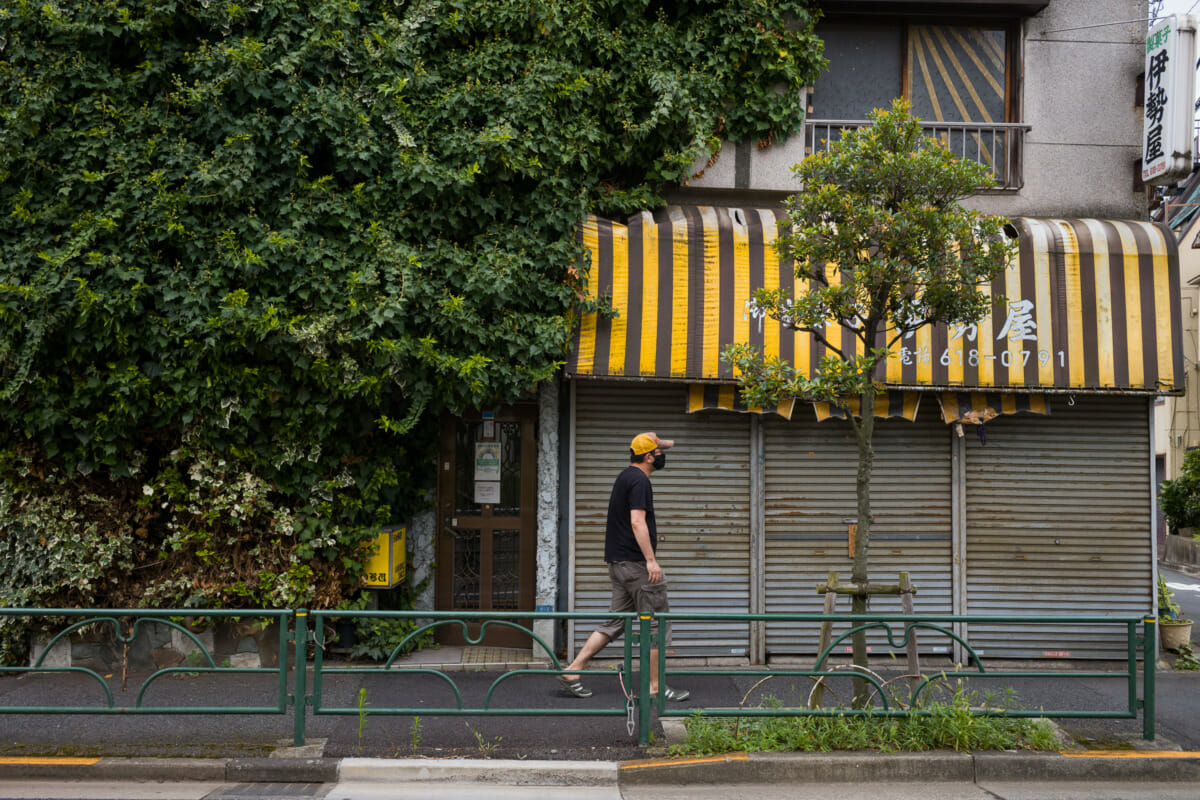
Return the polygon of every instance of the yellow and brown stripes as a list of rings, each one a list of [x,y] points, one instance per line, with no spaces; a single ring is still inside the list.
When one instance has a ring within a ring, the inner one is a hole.
[[[877,395],[874,401],[873,416],[877,418],[892,418],[899,417],[911,421],[915,420],[920,401],[920,392],[889,390]],[[813,406],[818,422],[832,418],[842,419],[846,417],[846,409],[856,417],[860,417],[860,398],[855,397],[845,399],[844,408],[825,402],[814,402]]]
[[[925,327],[899,342],[875,379],[893,387],[918,386],[1167,391],[1183,388],[1178,258],[1174,239],[1158,225],[1132,221],[1017,218],[1019,247],[1008,268],[985,289],[995,300],[990,314],[974,325]],[[588,283],[593,296],[608,297],[619,315],[614,319],[584,314],[565,371],[573,375],[724,381],[737,377],[719,356],[732,343],[749,343],[794,365],[801,374],[809,376],[826,351],[812,335],[795,332],[754,314],[747,304],[757,287],[785,288],[794,296],[806,289],[789,264],[781,264],[773,245],[783,213],[770,209],[674,206],[633,216],[626,225],[589,216],[579,234],[593,261]],[[853,357],[855,340],[846,331],[829,333]]]
[[[688,388],[687,414],[716,409],[746,413],[775,413],[790,421],[796,401],[793,397],[782,400],[775,406],[766,408],[747,404],[740,388],[732,384],[706,384],[690,384]]]
[[[1004,29],[938,25],[913,25],[908,28],[910,77],[908,81],[916,113],[924,119],[932,121],[973,122],[988,123],[1005,121],[1006,95],[1006,37]]]
[[[1170,234],[1155,224],[1132,221],[1017,218],[1019,248],[1015,258],[985,291],[996,299],[990,314],[972,326],[936,326],[898,344],[878,377],[891,385],[1158,390],[1183,388],[1179,281],[1176,244]]]
[[[797,335],[770,320],[755,318],[748,305],[754,290],[763,286],[784,287],[794,294],[796,281],[791,266],[781,265],[773,245],[783,213],[773,209],[672,206],[633,216],[626,225],[590,216],[581,226],[582,241],[591,254],[592,265],[588,283],[592,297],[609,298],[619,317],[609,321],[596,314],[584,314],[567,367],[567,373],[599,376],[715,379],[735,377],[730,366],[720,360],[722,349],[735,342],[747,342],[762,347],[766,353],[795,361]]]
[[[943,421],[949,423],[964,421],[974,423],[985,421],[996,416],[1025,412],[1046,415],[1050,413],[1049,403],[1045,395],[1024,393],[991,393],[944,392],[937,394]]]
[[[1176,245],[1170,232],[1153,224],[1128,220],[1022,220],[1020,263],[1023,296],[1033,301],[1035,294],[1028,287],[1048,283],[1051,307],[1048,341],[1039,334],[1039,350],[1049,350],[1051,374],[1054,385],[1082,388],[1182,389],[1183,378],[1179,274]],[[1045,279],[1034,269],[1039,247],[1047,247]],[[995,291],[1015,296],[1012,286]],[[1034,376],[1028,369],[1023,377],[1026,386]]]

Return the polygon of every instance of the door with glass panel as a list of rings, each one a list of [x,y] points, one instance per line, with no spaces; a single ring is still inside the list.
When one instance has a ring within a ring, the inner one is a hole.
[[[535,407],[516,406],[499,410],[444,417],[441,432],[438,499],[437,610],[450,611],[533,611],[535,590],[536,494]],[[484,645],[520,647],[532,646],[528,636],[494,623],[486,627]],[[456,625],[439,627],[439,641],[449,644],[465,644],[464,631]],[[480,623],[471,623],[467,631],[472,640],[480,634]]]

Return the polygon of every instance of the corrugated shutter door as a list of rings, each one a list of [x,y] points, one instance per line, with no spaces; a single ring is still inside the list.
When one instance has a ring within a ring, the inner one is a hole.
[[[986,447],[969,433],[966,458],[966,549],[969,614],[1022,614],[1137,615],[1151,610],[1150,461],[1147,400],[1139,398],[1109,398],[1056,399],[1049,417],[1021,415],[993,420],[986,425]],[[1125,658],[1125,630],[1048,630],[1040,626],[1021,626],[1019,632],[972,625],[968,636],[973,646],[992,657],[1040,657],[1049,653],[1067,653],[1076,658]]]
[[[835,419],[820,423],[806,414],[797,414],[792,422],[768,421],[765,431],[766,612],[771,613],[820,613],[824,600],[814,589],[833,570],[843,582],[850,579],[852,564],[847,541],[847,519],[856,517],[857,450],[849,424]],[[935,405],[925,400],[914,423],[899,419],[877,420],[874,440],[875,458],[872,482],[873,523],[869,571],[872,581],[896,583],[899,571],[907,571],[918,592],[913,598],[916,612],[951,613],[951,462],[948,427],[939,419]],[[766,643],[769,654],[816,653],[819,624],[798,624],[768,625]],[[880,596],[872,598],[870,610],[881,613],[900,612],[900,598]],[[950,643],[943,637],[923,636],[917,640],[925,652],[947,652]],[[887,649],[882,638],[871,636],[868,643],[876,654]],[[841,597],[837,611],[849,613],[850,599]]]
[[[652,477],[659,537],[658,556],[667,577],[672,611],[750,611],[750,442],[748,416],[720,412],[686,415],[686,387],[679,385],[616,384],[581,381],[576,385],[575,436],[575,548],[574,610],[607,610],[611,597],[606,565],[603,561],[604,530],[611,487],[618,473],[628,465],[629,442],[637,433],[649,430],[676,441],[676,447],[668,452],[666,468]],[[672,650],[678,655],[745,655],[749,643],[748,623],[680,623],[674,626]],[[575,624],[575,650],[580,646],[592,628],[583,622]]]

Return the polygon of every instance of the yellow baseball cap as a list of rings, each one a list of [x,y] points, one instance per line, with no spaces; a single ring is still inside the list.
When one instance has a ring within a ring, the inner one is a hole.
[[[641,433],[634,437],[630,444],[630,448],[635,456],[640,456],[660,448],[665,450],[673,446],[673,440],[666,440],[660,439],[653,433]]]
[[[636,436],[632,441],[630,447],[634,455],[640,456],[653,451],[658,447],[656,439],[648,434],[643,433]]]

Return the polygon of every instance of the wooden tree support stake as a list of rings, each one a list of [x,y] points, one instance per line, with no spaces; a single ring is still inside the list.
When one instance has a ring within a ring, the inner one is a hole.
[[[827,616],[835,611],[839,587],[837,573],[830,572],[827,579],[827,583],[818,587],[818,591],[824,590],[825,595],[823,613]],[[818,656],[825,651],[831,639],[832,622],[826,618],[822,623],[818,646]],[[814,687],[810,702],[810,708],[820,708],[823,700],[824,683],[820,682]],[[823,659],[814,664],[814,669],[821,670],[823,663]]]
[[[827,616],[835,612],[838,595],[843,594],[851,596],[900,595],[903,615],[911,616],[914,612],[912,596],[917,593],[917,588],[912,585],[908,572],[899,572],[898,584],[874,584],[869,582],[864,585],[853,583],[841,584],[835,572],[829,572],[827,582],[816,586],[817,593],[824,594],[823,613]],[[920,666],[915,630],[910,633],[906,644],[908,673],[913,676],[910,680],[914,691],[919,684]],[[818,646],[818,656],[825,651],[832,639],[832,622],[827,619],[822,622]],[[824,683],[818,682],[811,695],[810,708],[820,708],[823,699]],[[814,670],[822,670],[824,662],[823,658],[814,665]]]
[[[915,629],[909,633],[907,644],[908,671],[911,676],[910,681],[913,693],[915,692],[920,682],[920,666]],[[912,596],[917,591],[911,584],[909,573],[905,572],[899,572],[899,582],[902,611],[905,615],[911,616],[914,612]]]

